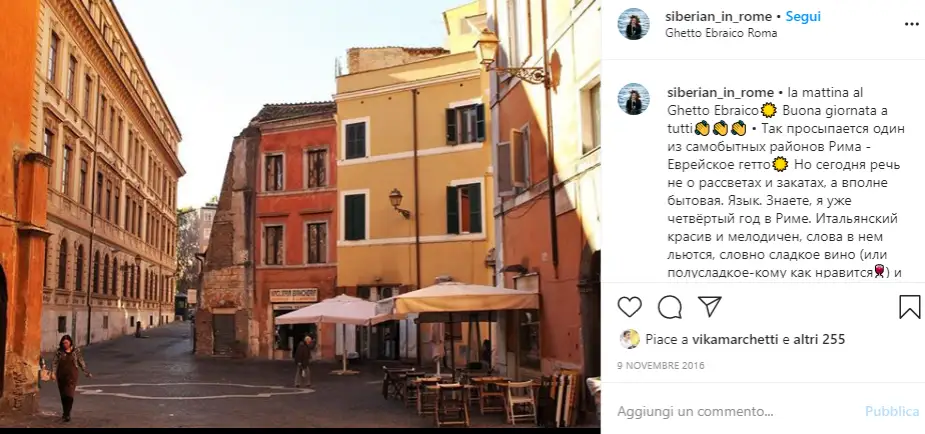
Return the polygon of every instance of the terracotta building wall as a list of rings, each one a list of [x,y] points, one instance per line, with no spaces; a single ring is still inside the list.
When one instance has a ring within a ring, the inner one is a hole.
[[[5,4],[0,19],[0,43],[3,47],[4,60],[0,65],[0,131],[0,217],[9,224],[0,225],[0,291],[0,394],[0,412],[15,411],[30,413],[36,411],[38,404],[37,374],[41,340],[42,274],[45,244],[47,169],[50,160],[29,150],[38,27],[39,1],[24,0]]]
[[[337,204],[336,169],[336,128],[333,121],[322,125],[280,132],[263,133],[260,142],[261,162],[267,154],[282,154],[284,158],[284,191],[268,193],[263,191],[264,175],[259,169],[256,219],[254,240],[262,240],[255,245],[256,282],[254,318],[260,339],[260,357],[273,357],[275,331],[269,294],[271,289],[289,289],[318,288],[318,302],[335,296],[336,268],[336,249],[334,243],[337,232],[335,212]],[[307,264],[306,252],[307,236],[306,224],[325,221],[328,235],[326,264]],[[264,266],[265,245],[263,238],[263,225],[283,225],[285,263],[281,266]],[[327,181],[325,187],[306,189],[306,180],[305,153],[309,150],[327,149],[326,169]],[[320,347],[317,355],[322,358],[335,358],[334,326],[321,324],[319,328]]]

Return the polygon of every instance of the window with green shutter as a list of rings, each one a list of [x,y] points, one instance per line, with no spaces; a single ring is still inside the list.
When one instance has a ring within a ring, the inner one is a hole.
[[[354,159],[367,157],[368,149],[367,151],[366,141],[367,135],[366,122],[357,122],[345,126],[344,136],[345,144],[345,159]]]
[[[474,183],[465,185],[451,186],[446,187],[446,204],[447,233],[452,234],[467,234],[482,233],[482,206],[481,183]]]
[[[451,146],[459,144],[483,143],[485,139],[485,112],[483,103],[461,107],[446,109],[446,143]]]
[[[344,195],[344,232],[345,240],[352,241],[366,239],[366,199],[365,194]]]

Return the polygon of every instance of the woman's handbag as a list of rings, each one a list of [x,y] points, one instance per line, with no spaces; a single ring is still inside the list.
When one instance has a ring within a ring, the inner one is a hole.
[[[51,373],[49,370],[42,368],[40,371],[40,380],[43,381],[51,381]]]

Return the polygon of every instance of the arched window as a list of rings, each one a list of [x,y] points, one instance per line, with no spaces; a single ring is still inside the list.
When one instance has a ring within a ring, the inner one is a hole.
[[[112,294],[116,296],[118,295],[118,262],[117,258],[113,257],[112,260],[112,273],[111,277],[112,281],[111,286],[112,290]]]
[[[75,291],[84,291],[83,282],[84,284],[85,260],[84,249],[83,245],[78,245],[76,254],[77,254],[75,261],[76,265],[75,270]]]
[[[109,271],[110,267],[109,256],[107,253],[104,258],[102,279],[103,283],[102,294],[108,294],[109,290],[109,275],[110,277]]]
[[[123,277],[122,290],[122,297],[126,299],[129,295],[129,287],[130,289],[129,282],[130,282],[129,278],[129,274],[128,263],[126,262],[123,266],[123,272],[122,279]]]
[[[93,289],[92,289],[94,293],[99,293],[100,287],[99,288],[100,282],[100,252],[98,251],[94,253],[93,266],[93,279],[92,281]]]
[[[48,274],[50,269],[51,269],[49,261],[49,256],[48,254],[49,248],[47,240],[45,244],[44,257],[44,264],[43,277],[43,287],[48,287],[52,285],[49,282],[49,276]]]
[[[135,265],[135,281],[134,288],[135,286],[134,296],[136,299],[140,298],[141,280],[141,272],[140,265]]]
[[[62,239],[59,246],[58,281],[58,288],[62,289],[66,289],[67,264],[68,256],[68,245],[66,239]]]

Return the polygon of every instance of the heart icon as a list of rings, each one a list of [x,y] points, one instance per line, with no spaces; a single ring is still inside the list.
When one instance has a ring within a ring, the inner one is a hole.
[[[642,303],[640,297],[623,297],[619,298],[618,303],[619,308],[627,317],[631,317],[637,313],[641,308]]]

